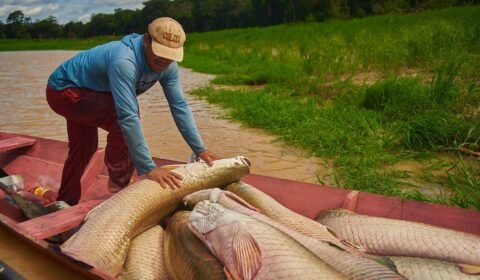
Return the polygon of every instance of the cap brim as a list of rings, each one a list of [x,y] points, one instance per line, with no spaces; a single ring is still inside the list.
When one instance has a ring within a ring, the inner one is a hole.
[[[170,48],[164,45],[160,44],[153,40],[152,41],[152,50],[155,55],[172,60],[179,62],[183,61],[183,46],[179,48]]]

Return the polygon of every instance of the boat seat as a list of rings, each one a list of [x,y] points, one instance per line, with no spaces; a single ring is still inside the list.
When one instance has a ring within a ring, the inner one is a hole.
[[[21,137],[17,136],[18,137],[14,137],[0,140],[0,153],[12,150],[23,147],[31,146],[35,144],[36,140],[34,139]]]

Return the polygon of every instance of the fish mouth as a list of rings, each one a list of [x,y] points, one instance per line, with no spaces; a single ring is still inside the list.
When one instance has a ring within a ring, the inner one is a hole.
[[[249,159],[245,157],[241,157],[241,159],[240,157],[241,161],[249,167],[251,166],[251,163]]]

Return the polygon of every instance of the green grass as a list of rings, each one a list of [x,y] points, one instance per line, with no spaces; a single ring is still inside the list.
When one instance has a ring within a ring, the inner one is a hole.
[[[380,16],[362,19],[213,32],[189,35],[185,65],[199,71],[220,74],[214,82],[222,84],[267,85],[263,90],[239,91],[217,90],[210,88],[199,90],[194,94],[227,108],[231,117],[249,125],[267,130],[291,145],[296,146],[333,162],[337,187],[350,188],[374,193],[480,209],[479,161],[473,158],[463,157],[455,151],[458,146],[478,151],[480,135],[479,115],[480,95],[477,79],[480,66],[480,19],[480,6],[432,11],[417,14]],[[422,168],[416,174],[396,168],[401,162],[416,161]],[[373,78],[362,84],[358,78],[370,73]],[[436,193],[427,192],[425,186],[434,186]]]
[[[100,37],[91,38],[73,39],[6,39],[0,40],[0,51],[10,51],[33,50],[82,50],[86,49],[105,43],[115,40],[119,40],[119,37],[107,36],[102,36]]]
[[[253,79],[258,78],[263,81],[286,84],[296,88],[303,93],[309,93],[304,86],[312,83],[312,79],[329,80],[333,77],[340,75],[347,77],[355,74],[375,71],[387,74],[397,74],[407,69],[413,69],[431,73],[447,62],[462,59],[469,61],[461,70],[464,75],[471,78],[476,77],[480,64],[478,57],[478,50],[480,46],[480,25],[477,20],[480,15],[480,7],[461,8],[430,11],[418,14],[381,16],[361,19],[292,25],[282,25],[264,28],[230,30],[189,35],[186,48],[188,53],[184,64],[200,71],[239,75],[246,75]],[[210,58],[209,66],[202,65],[195,60],[199,57]],[[231,66],[225,70],[225,65]]]
[[[332,172],[336,186],[392,196],[480,209],[480,163],[478,159],[458,152],[458,147],[479,152],[480,132],[480,94],[478,75],[480,66],[480,6],[473,6],[402,15],[388,15],[360,19],[230,30],[188,35],[185,59],[182,65],[201,72],[217,74],[214,83],[232,85],[265,85],[262,90],[216,90],[212,87],[198,90],[194,94],[225,107],[230,116],[250,126],[261,128],[274,134],[287,143],[334,163]],[[25,41],[0,40],[0,50],[43,49],[82,49],[114,39],[109,37],[95,39]],[[406,163],[415,163],[415,172],[401,167]]]

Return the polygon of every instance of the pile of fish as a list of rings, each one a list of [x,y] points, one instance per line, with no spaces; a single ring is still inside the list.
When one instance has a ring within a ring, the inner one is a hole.
[[[330,210],[320,214],[316,222],[290,210],[256,188],[240,181],[243,176],[249,173],[250,162],[244,156],[218,160],[211,167],[201,162],[186,164],[173,170],[183,176],[181,188],[173,190],[161,188],[159,184],[146,180],[135,183],[116,194],[89,213],[80,229],[60,247],[64,254],[121,279],[480,279],[480,236],[473,235],[417,223],[365,216],[342,210]]]

